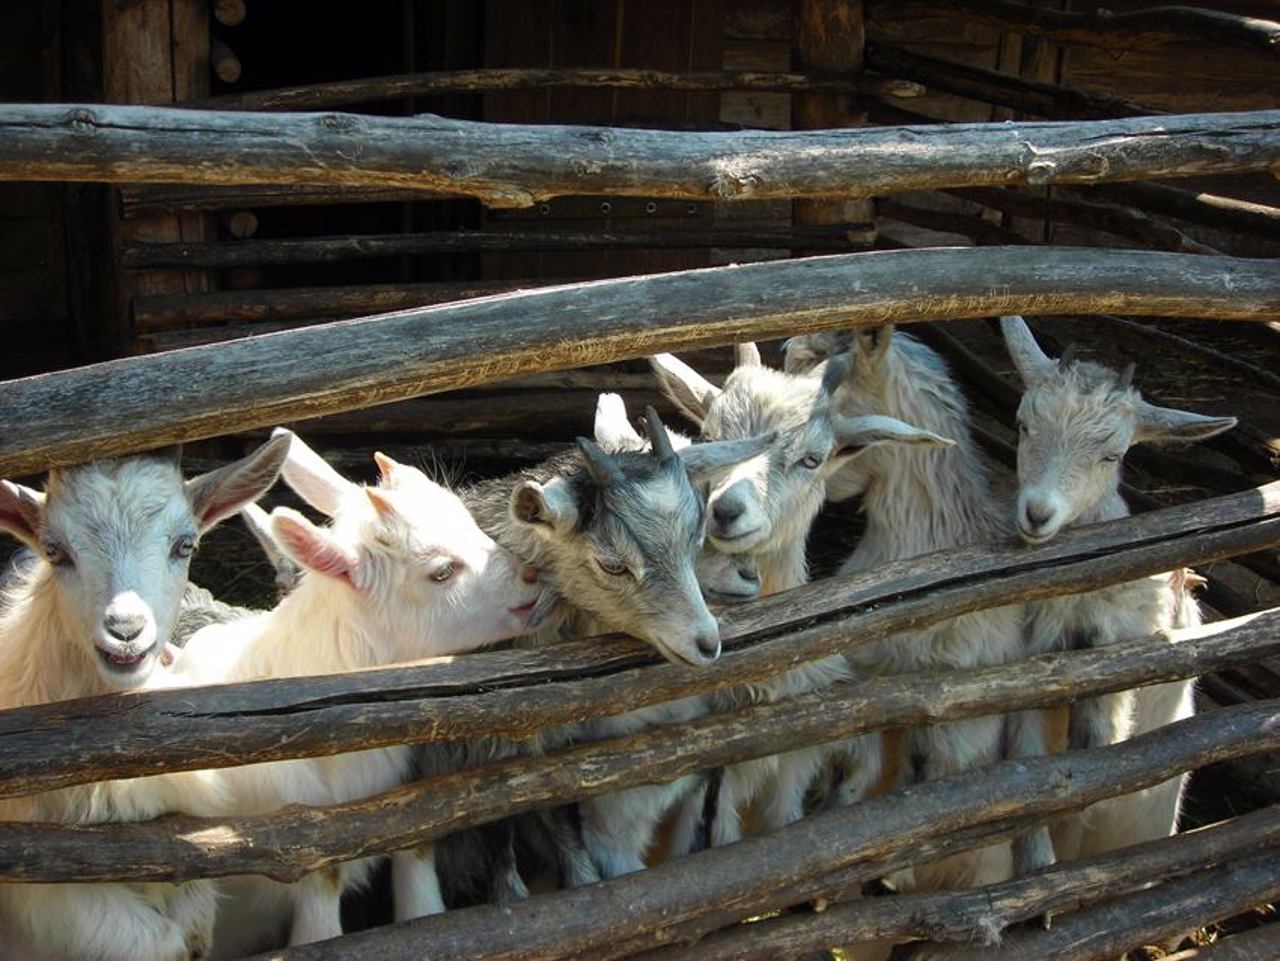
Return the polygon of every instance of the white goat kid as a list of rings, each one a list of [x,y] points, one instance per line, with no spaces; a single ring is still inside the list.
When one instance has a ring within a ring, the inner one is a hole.
[[[527,631],[540,590],[534,577],[479,529],[458,497],[414,469],[375,454],[382,477],[380,487],[363,487],[345,480],[295,438],[283,471],[290,484],[334,518],[330,528],[317,528],[295,511],[279,508],[271,514],[271,538],[304,572],[296,588],[268,612],[202,629],[190,640],[172,674],[174,683],[208,683],[341,672],[468,650]],[[341,935],[339,903],[342,890],[362,882],[373,861],[366,859],[308,876],[293,886],[259,878],[236,878],[226,882],[234,903],[219,919],[218,954],[231,958],[273,941],[287,924],[294,944]],[[241,813],[266,813],[290,803],[332,804],[370,795],[402,783],[410,772],[411,748],[400,747],[231,768],[221,772],[231,794],[230,807]],[[420,914],[443,910],[429,850],[397,879],[398,910]]]
[[[832,408],[832,394],[843,378],[846,361],[832,361],[821,380],[787,374],[763,366],[754,343],[737,347],[737,365],[721,390],[671,355],[660,355],[650,360],[664,391],[699,425],[705,440],[730,440],[775,430],[778,439],[763,453],[732,468],[716,481],[708,499],[708,543],[721,553],[755,558],[765,596],[808,582],[805,546],[809,530],[826,497],[826,479],[876,445],[946,445],[950,440],[879,414],[845,417]],[[762,828],[773,831],[802,817],[804,793],[833,749],[822,746],[729,766],[725,771],[706,839],[717,846],[741,838],[740,809],[760,798]],[[814,661],[762,683],[732,689],[714,699],[721,710],[792,696],[853,677],[843,656]],[[879,736],[873,735],[844,742],[839,751],[852,760],[848,790],[869,788],[880,776]],[[683,805],[674,850],[690,850],[705,809],[700,794]]]
[[[886,563],[944,549],[993,541],[1011,533],[1006,510],[998,503],[970,431],[970,420],[963,396],[937,353],[909,336],[885,327],[850,335],[797,338],[787,344],[792,367],[815,360],[825,350],[849,343],[847,374],[834,402],[846,416],[880,411],[955,439],[954,446],[943,448],[884,446],[847,464],[827,485],[834,497],[860,496],[867,527],[855,550],[840,568],[843,574],[872,570]],[[998,665],[1016,660],[1023,654],[1023,609],[1018,605],[964,615],[927,630],[896,635],[850,652],[849,659],[858,673],[892,674]],[[918,783],[1000,760],[1005,753],[1023,756],[1043,752],[1043,734],[1033,715],[1018,715],[1009,725],[1012,744],[1005,745],[1005,718],[985,717],[907,730],[899,771],[900,783]],[[1011,872],[1007,845],[967,853],[916,870],[915,881],[930,888],[969,885],[1002,879]],[[1043,833],[1038,839],[1044,859],[1048,839]]]
[[[1131,386],[1132,366],[1121,374],[1091,362],[1051,359],[1040,348],[1022,317],[1008,316],[1000,319],[1006,343],[1026,389],[1019,407],[1018,494],[1015,516],[1019,535],[1030,544],[1044,543],[1068,527],[1124,517],[1130,513],[1118,490],[1122,458],[1133,443],[1204,440],[1235,426],[1234,417],[1212,417],[1151,405]],[[1201,621],[1197,604],[1185,594],[1178,571],[1117,585],[1093,592],[1038,602],[1030,606],[1028,643],[1031,652],[1097,647],[1175,627],[1193,626]],[[1079,816],[1066,818],[1053,828],[1059,857],[1083,857],[1175,832],[1183,780],[1182,776],[1147,790],[1095,805]],[[1109,744],[1192,715],[1194,683],[1189,680],[1081,700],[1070,708],[1069,743],[1073,750]]]
[[[231,465],[183,483],[177,450],[51,471],[45,494],[0,480],[0,528],[28,545],[38,558],[9,585],[0,621],[0,709],[152,686],[187,583],[189,559],[201,533],[265,491],[277,474],[286,446],[278,440]],[[194,881],[183,884],[0,884],[0,940],[5,958],[118,961],[173,961],[207,956],[213,935],[217,889],[213,881]],[[223,808],[220,780],[206,771],[86,784],[32,796],[0,800],[0,819],[77,824],[145,820],[170,812],[213,815]]]

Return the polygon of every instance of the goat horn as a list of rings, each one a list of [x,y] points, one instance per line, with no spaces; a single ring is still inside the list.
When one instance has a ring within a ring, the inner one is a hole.
[[[1136,370],[1136,363],[1130,362],[1121,372],[1119,376],[1119,389],[1126,390],[1131,387]]]
[[[592,441],[584,437],[578,437],[576,443],[584,459],[588,472],[599,487],[606,488],[616,484],[623,479],[623,475],[614,460]]]
[[[667,431],[653,406],[647,406],[645,412],[645,428],[650,440],[653,454],[664,464],[674,462],[677,458]]]
[[[1058,361],[1059,368],[1065,371],[1076,360],[1077,344],[1073,342],[1067,345]]]
[[[734,346],[735,367],[762,367],[761,355],[757,346],[754,342],[748,341]]]
[[[852,355],[850,351],[828,358],[826,368],[823,375],[818,395],[819,398],[830,398],[844,381],[848,375],[852,364]]]

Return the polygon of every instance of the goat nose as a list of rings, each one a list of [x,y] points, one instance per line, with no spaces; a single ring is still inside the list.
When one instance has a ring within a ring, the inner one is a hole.
[[[524,566],[521,571],[521,579],[523,583],[530,585],[538,583],[540,575],[538,569],[532,566]]]
[[[715,504],[712,511],[715,522],[721,528],[728,527],[745,512],[746,506],[744,502],[734,499],[720,498]]]
[[[1037,529],[1046,525],[1051,519],[1053,515],[1053,509],[1049,505],[1035,502],[1028,502],[1024,508],[1024,515],[1030,529]]]
[[[760,579],[759,573],[757,569],[753,567],[738,567],[737,572],[741,579],[749,583],[758,583]]]
[[[695,638],[695,644],[700,654],[709,662],[717,659],[721,650],[721,641],[718,632],[712,633],[699,633]]]
[[[146,616],[140,613],[134,613],[124,614],[108,612],[104,619],[104,625],[108,633],[115,639],[125,642],[135,639],[143,632],[146,626]]]

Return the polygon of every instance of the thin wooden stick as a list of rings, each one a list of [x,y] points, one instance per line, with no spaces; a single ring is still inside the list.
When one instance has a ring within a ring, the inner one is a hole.
[[[214,97],[182,104],[186,107],[229,110],[312,110],[414,96],[557,88],[705,91],[807,92],[833,94],[857,94],[907,98],[920,96],[924,91],[919,83],[887,77],[852,77],[786,72],[736,71],[699,71],[675,72],[641,69],[574,69],[478,69],[406,74],[305,85]]]
[[[1276,55],[1280,50],[1280,23],[1204,8],[1184,6],[1162,6],[1117,13],[1102,8],[1094,11],[1068,12],[1006,0],[912,0],[908,3],[895,3],[895,13],[898,17],[911,12],[919,16],[954,16],[1065,44],[1077,44],[1123,50],[1138,46],[1176,42],[1204,43],[1209,42]]]
[[[0,384],[0,476],[19,476],[55,466],[306,418],[519,375],[597,364],[649,354],[658,346],[671,351],[827,329],[1012,312],[1094,312],[1260,318],[1280,312],[1280,270],[1258,260],[1113,250],[1040,247],[906,250],[788,260],[571,285],[401,312],[383,317],[314,326],[232,342],[122,360]]]
[[[999,884],[958,892],[945,891],[853,900],[831,906],[821,913],[794,915],[733,927],[713,934],[697,944],[674,946],[635,956],[636,961],[764,961],[805,958],[807,952],[868,940],[911,938],[995,944],[1010,925],[1075,906],[1080,900],[1120,894],[1146,884],[1194,872],[1248,854],[1280,846],[1280,808],[1272,807],[1170,838],[1144,843]]]
[[[1016,961],[1033,957],[1040,961],[1107,961],[1136,947],[1180,938],[1196,929],[1266,903],[1280,895],[1280,872],[1276,871],[1276,850],[1267,850],[1206,870],[1059,917],[1050,930],[1023,928],[1010,931],[1000,946],[920,946],[907,954],[910,961]]]
[[[868,44],[867,63],[873,69],[909,77],[936,91],[1006,107],[1021,112],[1056,120],[1079,120],[1145,116],[1164,112],[1119,97],[1026,79],[966,65],[958,64],[881,44]]]
[[[553,231],[459,231],[406,234],[359,235],[252,241],[241,243],[134,243],[123,248],[122,265],[132,268],[195,266],[221,267],[323,263],[411,254],[525,250],[566,250],[593,249],[741,247],[784,248],[803,246],[835,251],[858,247],[850,236],[866,231],[869,225],[849,223],[827,227],[784,230],[744,226],[731,230],[640,230],[632,232]]]
[[[1280,110],[1176,115],[1091,121],[937,125],[921,130],[869,127],[787,132],[759,131],[701,133],[577,126],[488,124],[423,115],[410,118],[331,113],[289,114],[102,105],[0,105],[0,180],[76,180],[221,184],[289,184],[421,189],[473,197],[495,207],[524,207],[555,196],[613,195],[723,201],[871,196],[896,191],[988,184],[1068,184],[1264,171],[1280,167]]]
[[[564,644],[554,650],[473,654],[447,662],[310,678],[278,679],[181,691],[120,695],[0,711],[0,795],[23,794],[97,780],[333,753],[414,741],[498,735],[521,737],[555,726],[615,714],[770,676],[797,664],[984,607],[1087,590],[1280,542],[1280,483],[1253,492],[1150,513],[1108,526],[1069,532],[1038,548],[980,546],[887,565],[873,573],[824,581],[724,614],[720,622],[727,652],[710,672],[655,662],[634,642]],[[1202,639],[1158,656],[1165,669],[1190,670],[1186,657],[1212,656],[1215,646],[1235,643],[1228,637],[1213,641],[1214,632],[1234,627],[1207,627]],[[908,685],[897,690],[899,710],[921,710]],[[1042,669],[1028,665],[1013,672],[1021,689]],[[877,719],[861,717],[839,723],[869,724]],[[702,750],[690,741],[675,750]],[[925,704],[937,692],[925,686]]]

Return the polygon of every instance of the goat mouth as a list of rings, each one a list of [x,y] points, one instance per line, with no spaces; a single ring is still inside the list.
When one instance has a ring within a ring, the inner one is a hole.
[[[130,650],[110,651],[100,647],[96,648],[100,660],[111,670],[121,673],[131,673],[143,665],[155,651],[155,645],[139,651]]]
[[[1056,532],[1052,532],[1041,534],[1032,533],[1020,527],[1018,531],[1019,535],[1023,541],[1029,545],[1036,546],[1041,545],[1051,540]]]
[[[708,588],[703,588],[704,597],[709,601],[726,604],[740,604],[748,602],[758,597],[758,591],[744,592],[731,592]]]
[[[745,543],[753,543],[760,539],[761,529],[758,527],[745,532],[732,535],[727,535],[716,533],[709,534],[708,538],[717,547],[723,546],[731,547]],[[733,553],[730,549],[727,553]]]

